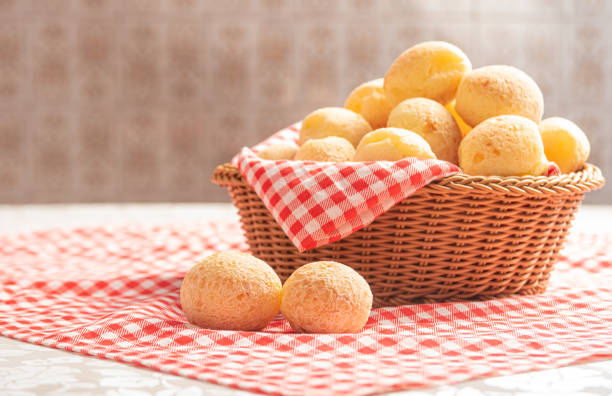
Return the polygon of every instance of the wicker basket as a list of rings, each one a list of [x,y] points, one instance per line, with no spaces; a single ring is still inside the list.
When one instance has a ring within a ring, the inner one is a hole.
[[[272,266],[283,281],[298,267],[311,261],[334,260],[349,265],[365,277],[372,289],[375,306],[393,306],[424,301],[444,301],[494,297],[516,294],[535,294],[545,290],[553,266],[563,245],[575,213],[587,191],[595,190],[604,184],[604,179],[598,167],[587,165],[581,172],[551,177],[486,177],[458,174],[431,183],[397,204],[366,227],[342,240],[301,253],[295,248],[253,190],[246,184],[237,167],[226,164],[216,168],[212,177],[214,183],[227,187],[241,218],[242,226],[252,253]]]

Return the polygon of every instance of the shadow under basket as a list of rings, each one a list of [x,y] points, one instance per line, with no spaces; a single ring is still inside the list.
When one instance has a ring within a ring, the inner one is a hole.
[[[605,183],[602,174],[597,167],[587,164],[582,171],[551,177],[487,177],[458,174],[435,181],[398,203],[366,227],[339,241],[300,253],[281,229],[257,195],[245,181],[235,166],[224,164],[215,169],[212,181],[227,188],[238,211],[251,253],[271,265],[283,281],[299,266],[313,261],[332,260],[351,266],[367,280],[373,292],[375,307],[401,305],[419,302],[479,299],[519,294],[536,294],[544,291],[575,214],[586,192],[597,189]]]

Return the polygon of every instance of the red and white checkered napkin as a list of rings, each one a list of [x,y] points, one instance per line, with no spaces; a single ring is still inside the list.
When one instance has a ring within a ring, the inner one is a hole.
[[[445,161],[410,158],[394,162],[383,161],[371,162],[352,162],[340,163],[304,161],[281,161],[263,160],[247,147],[234,159],[246,181],[254,190],[280,226],[300,252],[339,240],[366,226],[394,205],[432,181],[459,172],[459,167]],[[269,144],[284,140],[293,141],[297,139],[298,126],[294,125],[277,133],[261,144],[254,147],[255,151]]]
[[[237,225],[221,223],[189,227],[152,227],[87,228],[68,231],[55,230],[0,237],[0,334],[25,341],[122,362],[256,392],[292,395],[363,394],[457,382],[483,376],[502,375],[562,366],[598,358],[612,358],[612,235],[573,235],[568,242],[567,255],[557,265],[549,291],[542,295],[509,298],[479,302],[414,305],[374,310],[364,330],[357,334],[295,334],[280,316],[262,332],[217,331],[197,328],[188,324],[179,307],[179,288],[184,273],[194,262],[216,250],[246,248]]]

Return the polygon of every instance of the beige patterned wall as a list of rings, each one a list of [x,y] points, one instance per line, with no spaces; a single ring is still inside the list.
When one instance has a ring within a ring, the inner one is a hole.
[[[589,134],[593,147],[592,161],[612,177],[612,23],[612,1],[550,0],[351,1],[295,0],[0,0],[0,202],[185,201],[226,201],[226,193],[208,181],[214,165],[227,161],[242,145],[250,145],[315,108],[326,105],[340,105],[351,88],[359,82],[381,76],[395,56],[418,41],[433,39],[450,40],[464,49],[476,66],[493,63],[511,63],[524,69],[538,81],[545,95],[546,115],[563,115],[575,120]],[[591,196],[589,202],[612,203],[612,187]]]

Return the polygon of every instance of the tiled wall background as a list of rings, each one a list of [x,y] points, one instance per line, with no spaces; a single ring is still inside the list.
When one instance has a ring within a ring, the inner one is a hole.
[[[404,49],[420,41],[434,39],[448,40],[462,47],[476,66],[504,62],[523,68],[535,78],[545,94],[546,116],[563,115],[576,121],[589,134],[593,148],[591,160],[612,177],[612,24],[612,1],[530,0],[369,1],[275,0],[0,0],[0,202],[185,201],[227,201],[226,192],[208,182],[213,166],[228,160],[242,145],[251,145],[321,105],[341,105],[347,93],[359,82],[383,75],[388,65]],[[589,203],[612,203],[612,186],[589,197]]]

